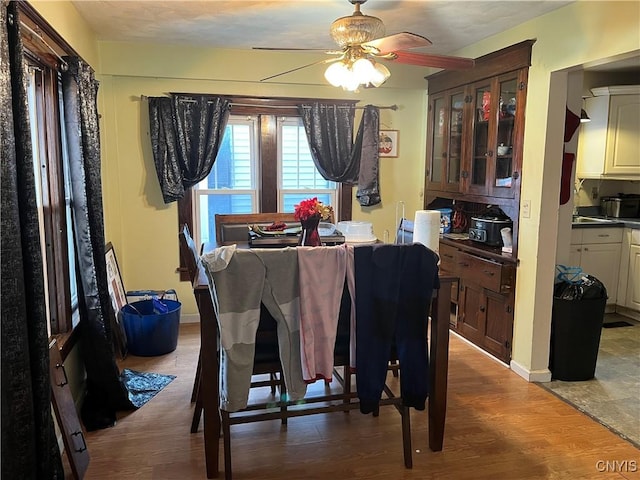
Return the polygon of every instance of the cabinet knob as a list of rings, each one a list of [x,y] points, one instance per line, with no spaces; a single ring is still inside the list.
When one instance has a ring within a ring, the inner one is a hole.
[[[445,158],[447,157],[447,152],[442,152],[442,157]]]
[[[479,307],[480,312],[485,312],[485,305],[484,307],[483,305]]]
[[[519,178],[519,174],[516,170],[515,172],[513,172],[512,177],[515,181],[516,180]]]
[[[493,155],[493,151],[490,150],[486,152],[485,155],[487,157],[492,157]]]
[[[461,172],[461,177],[467,179],[469,175],[468,171],[465,170]]]

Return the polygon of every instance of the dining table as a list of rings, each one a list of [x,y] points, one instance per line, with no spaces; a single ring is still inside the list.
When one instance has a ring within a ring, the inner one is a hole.
[[[214,309],[207,276],[204,266],[199,262],[198,271],[193,280],[193,291],[200,314],[201,346],[200,373],[202,380],[200,384],[204,417],[204,442],[207,478],[216,478],[219,471],[219,438],[221,425],[219,410],[218,332],[216,315]],[[447,400],[447,388],[449,345],[449,327],[451,311],[451,286],[459,278],[439,272],[440,288],[434,289],[429,322],[429,392],[427,408],[428,420],[428,448],[434,452],[442,451],[443,446]],[[200,252],[204,253],[216,248],[216,244],[204,243]],[[240,248],[249,248],[249,245],[234,243]]]

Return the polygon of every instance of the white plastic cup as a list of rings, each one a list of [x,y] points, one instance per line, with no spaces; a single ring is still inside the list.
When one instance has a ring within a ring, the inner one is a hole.
[[[512,247],[512,239],[511,228],[509,227],[505,227],[500,230],[504,247]]]

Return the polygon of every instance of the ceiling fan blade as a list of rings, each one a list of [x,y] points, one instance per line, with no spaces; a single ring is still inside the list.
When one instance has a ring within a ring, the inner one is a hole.
[[[378,50],[380,54],[385,54],[401,50],[416,48],[421,47],[426,47],[432,45],[431,41],[424,37],[419,35],[407,32],[399,33],[379,38],[362,44],[365,47],[372,47]]]
[[[456,70],[473,68],[475,64],[474,59],[461,57],[450,56],[431,54],[414,53],[402,51],[396,51],[394,56],[388,59],[389,60],[404,64]]]
[[[339,57],[330,59],[325,59],[318,61],[314,62],[298,67],[267,77],[260,79],[260,83],[261,82],[275,78],[284,75],[315,65],[322,64],[330,63],[341,60],[343,57]]]

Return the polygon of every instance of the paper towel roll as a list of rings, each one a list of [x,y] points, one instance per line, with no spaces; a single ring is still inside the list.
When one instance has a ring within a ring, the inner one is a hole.
[[[414,230],[413,241],[416,242],[421,243],[437,253],[439,253],[439,239],[441,219],[441,212],[436,210],[418,210],[415,215],[414,224]]]

